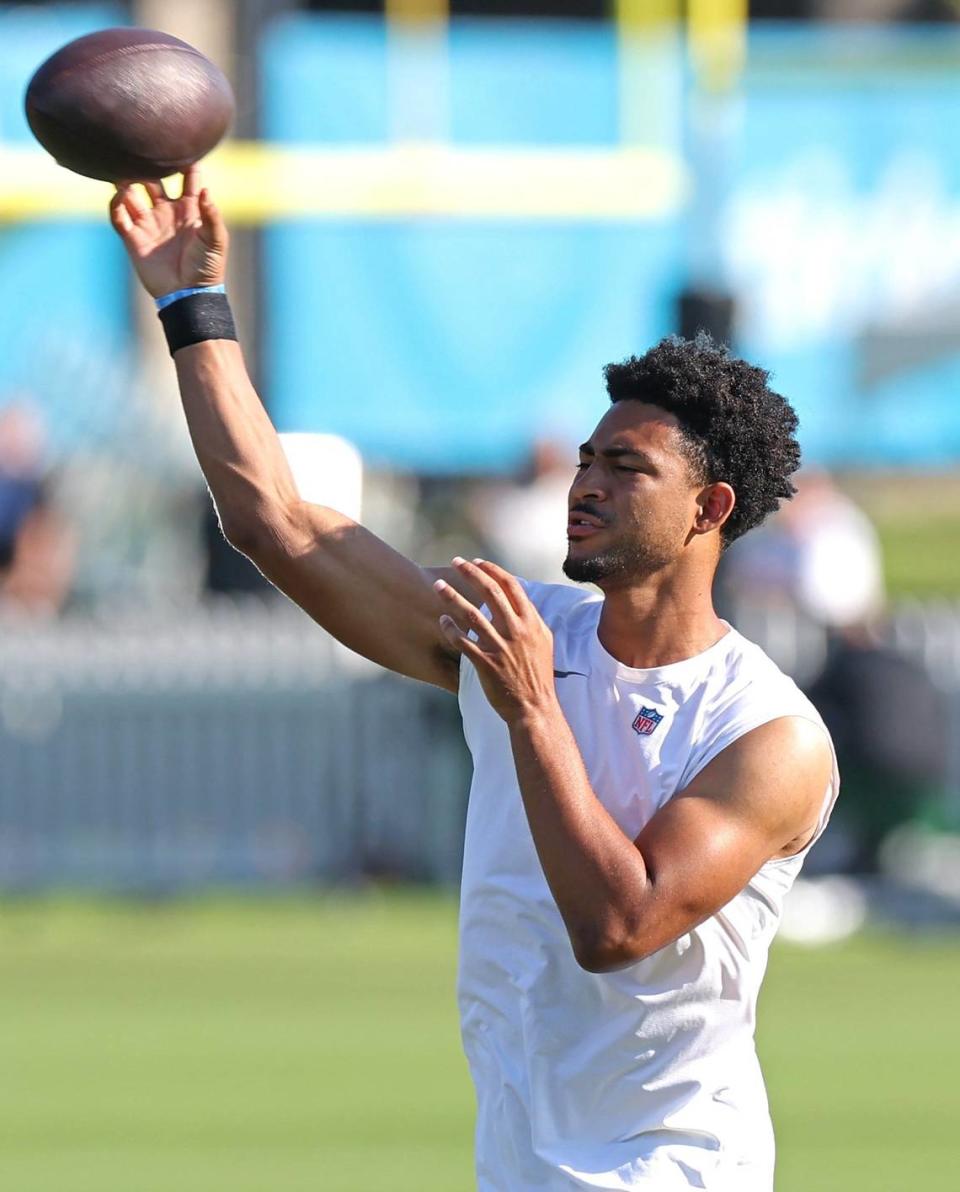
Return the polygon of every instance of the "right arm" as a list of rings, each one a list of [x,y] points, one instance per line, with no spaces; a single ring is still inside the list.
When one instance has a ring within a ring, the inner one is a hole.
[[[458,663],[439,631],[440,602],[432,587],[434,577],[341,513],[300,500],[278,437],[248,377],[238,343],[216,339],[179,350],[175,357],[178,380],[191,437],[229,543],[253,561],[269,580],[349,648],[394,671],[456,691]]]
[[[454,691],[458,682],[458,656],[439,630],[440,603],[432,584],[438,573],[418,567],[345,515],[301,501],[278,437],[249,378],[238,343],[227,340],[211,340],[177,350],[175,358],[179,387],[193,444],[228,540],[257,566],[269,580],[349,648],[396,672]],[[183,197],[170,201],[158,184],[148,184],[149,204],[131,187],[120,187],[110,207],[112,220],[146,289],[155,297],[192,286],[220,284],[226,271],[227,233],[216,207],[199,187],[196,166],[185,175]]]

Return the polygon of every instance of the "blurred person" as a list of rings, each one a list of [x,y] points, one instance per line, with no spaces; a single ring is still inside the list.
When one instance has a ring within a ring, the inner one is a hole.
[[[143,285],[157,300],[196,451],[228,537],[276,585],[346,645],[389,669],[458,694],[474,763],[462,882],[459,990],[463,1038],[477,1093],[476,1177],[483,1192],[584,1188],[769,1192],[773,1183],[773,1137],[753,1037],[756,997],[785,895],[828,817],[839,785],[829,738],[809,700],[760,651],[714,614],[710,585],[723,546],[758,524],[793,492],[789,478],[799,464],[795,414],[760,369],[734,358],[707,338],[665,340],[643,356],[606,368],[610,408],[582,446],[569,494],[566,576],[602,591],[521,581],[492,562],[457,559],[443,571],[422,570],[340,512],[300,501],[276,435],[247,374],[223,288],[228,241],[221,217],[193,167],[175,201],[158,184],[118,189],[110,213]]]
[[[845,795],[841,811],[832,826],[831,839],[824,842],[825,854],[831,857],[832,865],[857,874],[874,874],[880,867],[882,845],[894,829],[935,809],[944,797],[947,780],[948,720],[945,698],[922,665],[882,642],[870,625],[845,625],[829,634],[825,665],[807,692],[830,730],[845,780]]]
[[[846,784],[843,805],[813,864],[866,875],[877,871],[882,843],[893,829],[918,815],[941,797],[946,778],[947,720],[944,699],[923,666],[883,643],[878,632],[885,604],[882,551],[873,522],[824,470],[806,469],[797,476],[795,497],[764,526],[725,555],[720,582],[728,599],[789,606],[825,629],[826,654],[803,686],[829,727]],[[894,691],[898,711],[890,709]]]
[[[564,445],[543,438],[534,444],[525,474],[516,480],[483,487],[472,503],[472,518],[492,552],[507,570],[537,580],[552,583],[566,583],[556,544],[562,539],[567,520],[567,500],[570,484],[570,449]]]
[[[45,435],[41,418],[28,402],[17,399],[0,410],[0,604],[39,615],[60,612],[69,596],[74,566],[74,545],[72,532],[51,501],[49,480],[44,463]]]
[[[848,627],[830,637],[825,667],[807,692],[830,729],[845,776],[845,799],[835,829],[846,837],[844,868],[856,873],[874,873],[878,869],[882,845],[894,828],[921,816],[941,800],[946,784],[947,742],[947,713],[944,699],[923,666],[888,646],[864,629]]]
[[[885,599],[882,556],[878,535],[871,521],[852,499],[838,489],[828,471],[807,468],[797,477],[795,496],[769,522],[726,554],[718,579],[728,598],[791,605],[815,622],[832,630],[869,622],[882,611]]]

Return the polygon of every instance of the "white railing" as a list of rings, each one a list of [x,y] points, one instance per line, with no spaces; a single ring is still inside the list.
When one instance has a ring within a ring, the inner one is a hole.
[[[470,769],[453,697],[385,673],[340,647],[304,616],[285,603],[223,602],[198,608],[120,615],[72,616],[57,622],[0,622],[0,888],[32,888],[59,885],[158,890],[221,884],[273,884],[356,880],[373,875],[456,881]],[[960,607],[906,604],[895,611],[888,630],[891,644],[923,662],[948,699],[953,726],[952,789],[960,792]],[[824,657],[824,633],[787,610],[743,607],[736,613],[737,626],[801,679],[811,677]]]
[[[346,652],[294,609],[250,604],[226,604],[171,616],[72,618],[46,625],[6,624],[0,631],[0,886],[25,888],[58,884],[154,889],[224,883],[288,883],[398,875],[450,882],[457,877],[469,770],[452,696],[390,675]]]

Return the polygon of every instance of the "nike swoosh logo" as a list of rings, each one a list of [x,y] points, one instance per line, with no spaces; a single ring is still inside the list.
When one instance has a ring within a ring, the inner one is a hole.
[[[563,678],[572,676],[587,677],[589,676],[584,672],[570,671],[566,671],[554,669],[554,678]]]

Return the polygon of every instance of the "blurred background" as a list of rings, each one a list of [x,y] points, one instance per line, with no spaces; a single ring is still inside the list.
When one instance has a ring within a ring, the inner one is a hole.
[[[566,496],[578,444],[605,409],[601,365],[702,326],[769,370],[800,413],[805,463],[794,502],[726,555],[716,590],[721,611],[809,690],[833,730],[845,779],[843,799],[791,900],[761,1006],[760,1035],[780,1142],[780,1192],[880,1192],[951,1184],[960,1165],[955,1014],[960,962],[960,3],[947,0],[347,0],[140,0],[136,3],[0,3],[0,1063],[0,1183],[16,1192],[210,1189],[354,1192],[388,1180],[393,1192],[470,1189],[472,1100],[453,1011],[456,896],[469,769],[454,699],[386,674],[341,649],[223,543],[187,439],[161,334],[104,216],[110,188],[63,172],[32,141],[21,109],[25,84],[41,61],[70,38],[126,22],[168,30],[201,48],[227,71],[239,98],[234,136],[210,157],[205,174],[235,233],[230,288],[250,364],[306,498],[339,506],[424,565],[482,552],[526,577],[561,582]]]

